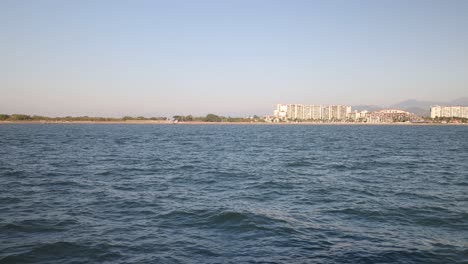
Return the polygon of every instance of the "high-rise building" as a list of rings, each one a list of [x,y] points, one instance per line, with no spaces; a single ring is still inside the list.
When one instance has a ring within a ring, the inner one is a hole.
[[[311,120],[312,118],[312,110],[310,105],[305,105],[303,108],[303,118],[306,120]]]
[[[274,116],[279,119],[281,120],[285,120],[287,115],[288,107],[287,105],[281,104],[277,104],[277,108],[274,112]]]
[[[322,118],[322,107],[319,105],[311,105],[311,118],[309,119],[317,120],[321,120]]]
[[[467,118],[468,118],[468,107],[463,107],[461,111],[462,111],[462,117]]]
[[[351,112],[351,106],[333,105],[323,107],[319,105],[313,105],[291,104],[278,104],[276,110],[274,110],[274,114],[275,118],[282,120],[346,120]]]
[[[435,105],[437,106],[431,106],[431,118],[442,117],[451,117],[468,118],[468,106],[441,106]]]
[[[441,113],[443,117],[450,117],[454,116],[452,114],[452,110],[451,112],[452,108],[450,107],[442,107]]]
[[[430,112],[431,118],[441,117],[442,116],[441,113],[441,107],[439,106],[431,106],[431,108]]]
[[[329,106],[324,106],[322,109],[322,120],[331,120],[331,107]]]

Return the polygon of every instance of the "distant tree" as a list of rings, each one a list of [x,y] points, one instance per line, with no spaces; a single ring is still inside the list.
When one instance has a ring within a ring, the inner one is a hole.
[[[10,119],[15,120],[22,121],[27,120],[31,120],[31,117],[28,115],[18,114],[15,114],[11,115]]]
[[[228,122],[249,122],[251,121],[250,118],[234,117],[229,117],[225,120]]]
[[[167,120],[167,118],[165,117],[150,117],[149,120],[155,120],[153,121],[162,120]]]
[[[214,114],[208,114],[205,119],[206,122],[221,122],[222,120],[222,118],[221,117]]]
[[[50,119],[50,118],[43,116],[34,115],[30,118],[33,120],[46,120]]]
[[[11,117],[8,115],[4,114],[0,114],[0,120],[7,120]]]

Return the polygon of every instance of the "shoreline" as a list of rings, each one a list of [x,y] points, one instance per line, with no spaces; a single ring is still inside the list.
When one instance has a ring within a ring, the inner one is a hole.
[[[115,125],[319,125],[350,125],[357,126],[355,125],[374,126],[379,125],[390,126],[394,125],[399,126],[447,126],[445,125],[454,126],[466,126],[468,123],[398,123],[365,123],[343,122],[325,122],[321,123],[313,122],[302,122],[278,123],[256,122],[205,122],[201,121],[181,122],[175,123],[171,121],[141,120],[130,120],[128,121],[0,121],[0,125],[5,124],[78,124],[85,124],[108,125],[114,124]]]

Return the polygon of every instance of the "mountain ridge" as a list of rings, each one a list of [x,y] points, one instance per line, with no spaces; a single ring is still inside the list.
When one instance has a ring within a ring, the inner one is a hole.
[[[392,108],[399,109],[416,114],[422,116],[430,116],[430,107],[433,105],[449,106],[452,105],[464,105],[468,106],[468,97],[461,97],[456,99],[448,101],[431,101],[412,99],[408,99],[388,106],[368,105],[358,105],[352,106],[352,108],[361,111],[365,110],[370,111],[376,111],[381,110],[387,108]]]

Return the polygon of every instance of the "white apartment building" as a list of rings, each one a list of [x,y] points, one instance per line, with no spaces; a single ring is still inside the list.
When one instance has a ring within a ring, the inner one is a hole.
[[[304,118],[304,106],[300,104],[289,104],[288,106],[287,104],[286,118],[289,119],[296,120],[294,119],[303,120]]]
[[[360,112],[356,110],[348,114],[348,119],[354,120],[358,120],[366,118],[366,116],[368,112],[367,110],[361,111]]]
[[[462,116],[463,116],[467,117],[468,115],[468,107],[463,107],[462,110]]]
[[[321,120],[322,118],[322,107],[319,105],[311,105],[311,119],[316,120]]]
[[[287,105],[279,104],[278,103],[276,111],[275,109],[274,112],[274,117],[282,120],[286,119],[288,107]]]
[[[326,120],[346,120],[351,112],[351,106],[335,105],[332,105],[324,107],[323,115],[323,119]]]
[[[275,118],[282,120],[346,120],[351,112],[351,106],[335,105],[326,106],[314,105],[290,104],[278,104],[276,110],[274,110],[274,114]]]
[[[329,106],[324,106],[321,111],[322,115],[320,116],[322,116],[322,120],[331,120],[332,113],[331,112],[331,107]]]
[[[277,104],[277,107],[275,111],[274,109],[274,114],[275,118],[277,118],[281,120],[305,120],[310,119],[311,116],[313,116],[315,110],[314,106],[298,104]]]
[[[431,118],[442,117],[451,117],[468,118],[468,106],[440,106],[436,105],[438,106],[431,106]]]
[[[318,105],[304,105],[304,116],[303,116],[305,120],[321,120],[322,118],[322,107]]]

